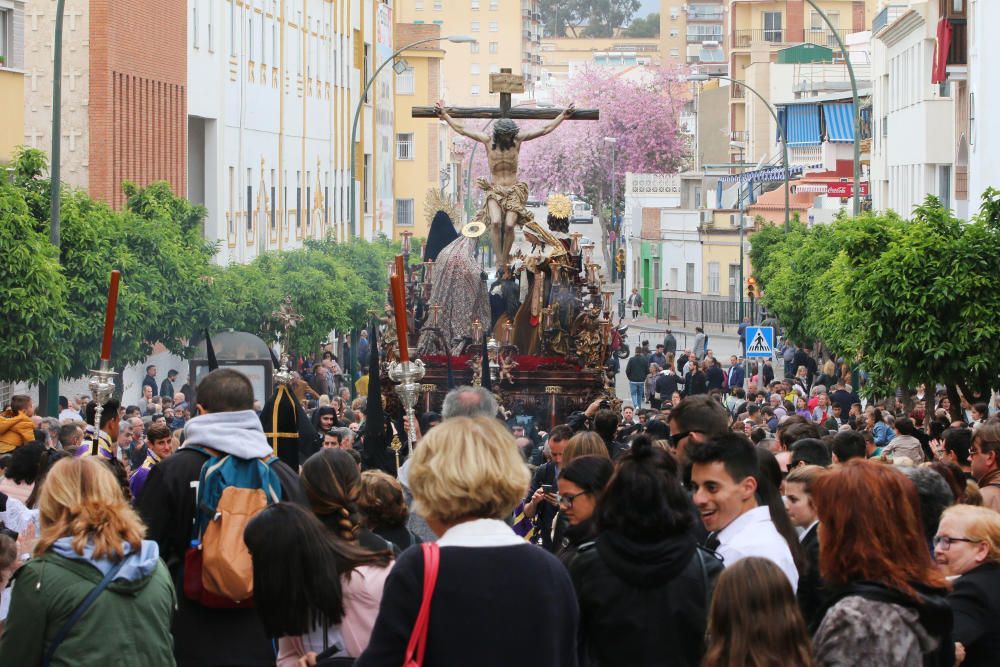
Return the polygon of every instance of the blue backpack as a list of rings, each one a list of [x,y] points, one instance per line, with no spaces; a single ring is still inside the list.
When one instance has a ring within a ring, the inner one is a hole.
[[[278,458],[274,456],[249,460],[199,447],[190,447],[207,455],[208,459],[202,466],[197,493],[197,506],[194,523],[194,537],[185,557],[184,590],[186,596],[208,607],[239,607],[252,606],[253,584],[252,560],[243,539],[245,527],[256,514],[272,503],[280,502],[282,491],[280,481],[271,466]]]

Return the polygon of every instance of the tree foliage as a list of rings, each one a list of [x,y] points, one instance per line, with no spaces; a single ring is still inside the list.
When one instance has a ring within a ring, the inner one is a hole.
[[[987,190],[980,213],[967,223],[958,219],[932,195],[916,209],[912,220],[904,220],[894,213],[843,218],[828,226],[795,227],[788,235],[769,227],[753,235],[751,255],[755,273],[764,288],[764,300],[796,342],[820,339],[834,352],[860,365],[869,376],[868,391],[888,395],[898,386],[913,387],[920,383],[938,382],[961,389],[965,397],[986,396],[990,388],[1000,386],[997,361],[1000,357],[1000,295],[994,285],[1000,271],[1000,192]]]
[[[546,36],[562,37],[568,34],[574,37],[612,37],[617,29],[629,24],[641,4],[639,0],[541,0],[540,9],[544,21],[543,28]]]
[[[263,254],[248,265],[218,266],[212,262],[217,249],[202,237],[205,209],[174,195],[167,183],[155,183],[143,188],[125,182],[126,206],[119,212],[77,190],[64,185],[61,196],[61,256],[48,244],[49,186],[44,153],[26,148],[15,157],[13,184],[0,184],[0,249],[6,261],[0,271],[0,288],[4,295],[0,338],[5,354],[0,381],[39,381],[53,374],[63,377],[79,377],[98,364],[109,277],[113,268],[122,271],[111,363],[116,369],[144,360],[158,342],[177,354],[186,355],[190,341],[204,329],[219,330],[229,328],[252,332],[272,342],[278,325],[272,315],[287,294],[304,320],[292,333],[291,349],[310,351],[334,329],[345,330],[365,321],[367,311],[383,304],[387,285],[386,266],[399,248],[389,241],[336,243],[332,241],[307,242],[301,249]]]
[[[658,37],[660,34],[660,15],[657,11],[644,17],[635,18],[625,30],[624,35],[629,37],[638,38],[647,38]]]

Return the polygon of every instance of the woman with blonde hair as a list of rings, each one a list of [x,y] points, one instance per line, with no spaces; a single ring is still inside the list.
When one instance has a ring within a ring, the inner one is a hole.
[[[568,442],[564,450],[562,460],[562,467],[564,468],[575,459],[584,456],[598,456],[609,459],[608,449],[603,440],[598,434],[592,431],[581,431],[574,435]]]
[[[943,511],[934,540],[935,560],[944,573],[955,577],[948,601],[954,615],[954,625],[952,637],[956,643],[956,655],[964,654],[963,667],[976,667],[995,665],[1000,651],[1000,514],[987,508],[964,505],[955,505]]]
[[[787,666],[810,667],[814,665],[808,632],[789,581],[780,568],[771,561],[760,557],[746,557],[725,568],[715,586],[708,623],[708,647],[701,667],[783,667]]]
[[[152,667],[175,665],[170,627],[175,601],[173,585],[155,542],[143,539],[145,528],[124,497],[116,478],[96,456],[61,459],[47,474],[39,498],[41,534],[34,550],[35,558],[27,562],[16,574],[7,626],[0,642],[0,665],[74,664],[126,664]],[[128,627],[128,632],[108,631]]]
[[[424,667],[470,664],[535,666],[576,665],[578,605],[568,573],[554,556],[527,543],[504,522],[528,490],[529,474],[512,436],[498,420],[485,417],[452,417],[427,432],[410,458],[409,486],[415,500],[415,509],[440,538],[436,544],[407,550],[399,558],[387,580],[378,617],[367,650],[356,660],[355,667],[402,664],[412,632],[425,598],[429,605]],[[528,613],[534,639],[528,651],[522,642],[512,641],[511,629],[523,624]]]

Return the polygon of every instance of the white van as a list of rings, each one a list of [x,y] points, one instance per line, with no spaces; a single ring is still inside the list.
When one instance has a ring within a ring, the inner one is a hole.
[[[594,217],[591,205],[586,202],[579,200],[573,200],[573,208],[570,221],[572,223],[592,224]]]

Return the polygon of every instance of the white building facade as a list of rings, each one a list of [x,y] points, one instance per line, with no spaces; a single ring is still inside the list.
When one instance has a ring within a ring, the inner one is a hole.
[[[954,207],[955,119],[953,86],[931,84],[938,18],[936,2],[916,2],[894,14],[891,20],[873,34],[873,117],[874,127],[871,157],[871,184],[873,208],[879,211],[891,209],[906,217],[930,194],[938,196],[947,207]]]
[[[1000,187],[1000,129],[995,122],[990,122],[990,112],[1000,107],[1000,75],[997,70],[1000,54],[1000,43],[989,36],[1000,22],[1000,3],[990,0],[969,0],[968,92],[967,133],[964,147],[968,158],[968,190],[970,214],[977,212],[983,191],[989,186]],[[959,136],[959,162],[965,156],[961,155],[963,144]]]
[[[383,70],[362,107],[354,156],[350,146],[351,121],[366,79],[392,50],[392,5],[377,2],[311,0],[188,0],[188,188],[190,200],[207,206],[206,238],[220,243],[219,263],[245,262],[267,251],[299,247],[307,239],[351,237],[349,206],[351,159],[357,160],[356,235],[369,239],[392,230],[392,166],[393,78],[390,66]]]

